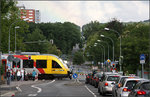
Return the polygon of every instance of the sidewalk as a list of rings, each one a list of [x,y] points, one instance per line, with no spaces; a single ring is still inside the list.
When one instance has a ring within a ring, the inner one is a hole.
[[[5,96],[9,97],[14,96],[16,92],[18,92],[17,88],[15,87],[18,87],[22,85],[28,85],[36,83],[36,84],[44,81],[40,80],[36,80],[36,81],[29,80],[27,81],[11,81],[10,85],[4,84],[3,83],[0,87],[0,96]]]

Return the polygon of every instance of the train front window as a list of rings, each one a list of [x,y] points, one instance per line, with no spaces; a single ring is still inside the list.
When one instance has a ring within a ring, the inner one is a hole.
[[[33,68],[34,61],[32,60],[23,60],[23,68]]]
[[[17,63],[13,61],[12,68],[18,67],[19,69],[20,67],[20,61],[16,64]]]
[[[56,61],[52,60],[52,68],[62,68]]]
[[[36,68],[47,68],[47,60],[36,60]]]

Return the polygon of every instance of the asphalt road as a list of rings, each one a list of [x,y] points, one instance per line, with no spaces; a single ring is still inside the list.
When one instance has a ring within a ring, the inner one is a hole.
[[[41,96],[39,97],[43,96],[58,97],[110,97],[113,95],[109,95],[103,96],[99,95],[98,90],[97,92],[97,88],[95,88],[92,86],[88,84],[85,84],[85,75],[79,75],[78,77],[80,84],[76,84],[74,79],[70,80],[69,78],[65,78],[61,80],[56,80],[58,79],[43,81],[43,83],[37,84],[28,85],[20,86],[19,88],[20,92],[17,92],[15,95],[15,97],[20,96]],[[90,71],[86,68],[80,70],[84,73],[86,73]]]
[[[82,80],[80,85],[73,84],[74,80],[65,79],[61,80],[59,80],[55,79],[57,80],[52,80],[44,82],[39,84],[29,85],[20,86],[19,88],[20,92],[16,93],[15,97],[20,96],[41,96],[39,97],[43,96],[58,97],[85,97],[83,96],[88,97],[104,97],[102,96],[100,96],[97,91],[97,88],[92,87],[94,86],[84,84],[84,81]],[[109,96],[104,96],[106,97],[111,97],[111,95]]]

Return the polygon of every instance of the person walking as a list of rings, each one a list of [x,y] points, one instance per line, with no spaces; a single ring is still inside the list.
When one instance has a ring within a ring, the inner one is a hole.
[[[21,81],[25,80],[24,79],[24,69],[22,67],[21,72]]]
[[[7,85],[10,85],[11,76],[10,72],[9,68],[6,74],[7,80]]]
[[[36,71],[34,70],[33,69],[32,76],[33,81],[35,81]]]
[[[21,73],[19,69],[17,73],[17,81],[19,81],[21,77]]]

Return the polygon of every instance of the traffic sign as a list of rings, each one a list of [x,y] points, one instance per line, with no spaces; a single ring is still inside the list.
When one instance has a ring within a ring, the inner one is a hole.
[[[13,61],[14,57],[13,55],[9,55],[7,59],[9,60],[7,61],[11,61],[9,62]]]
[[[145,60],[145,55],[143,54],[140,55],[140,60]]]
[[[140,64],[144,64],[145,62],[145,58],[146,58],[144,54],[141,54],[140,57]]]
[[[75,79],[79,76],[75,73],[73,75],[74,80]]]

